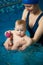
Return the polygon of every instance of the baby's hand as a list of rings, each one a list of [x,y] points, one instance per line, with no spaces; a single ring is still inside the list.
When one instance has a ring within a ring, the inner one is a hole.
[[[12,43],[7,44],[6,42],[4,45],[4,47],[8,50],[10,50],[11,46],[12,48]]]

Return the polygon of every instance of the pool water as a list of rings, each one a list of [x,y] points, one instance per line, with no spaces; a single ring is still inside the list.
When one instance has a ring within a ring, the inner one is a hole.
[[[24,8],[20,2],[19,4],[13,5],[9,7],[10,6],[2,8],[0,10],[0,65],[39,65],[37,64],[42,65],[43,65],[43,46],[42,46],[38,44],[34,44],[30,46],[30,47],[23,51],[17,51],[19,50],[11,51],[9,49],[9,51],[5,49],[5,47],[3,45],[4,41],[5,43],[6,37],[5,38],[4,33],[5,31],[10,29],[10,30],[14,29],[15,23],[16,20],[21,19],[23,10],[24,10]],[[0,1],[2,3],[6,3],[4,1],[6,1],[8,4],[8,1],[11,2],[15,0],[2,0],[2,1]],[[42,5],[43,3],[42,4],[43,1],[41,0],[41,3],[39,3],[40,6],[43,11]],[[26,34],[29,35],[28,31],[26,31]]]

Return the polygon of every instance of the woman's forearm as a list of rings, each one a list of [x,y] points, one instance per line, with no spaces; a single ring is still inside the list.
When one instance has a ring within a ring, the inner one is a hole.
[[[33,43],[33,39],[31,38],[27,40],[26,46],[29,46]]]

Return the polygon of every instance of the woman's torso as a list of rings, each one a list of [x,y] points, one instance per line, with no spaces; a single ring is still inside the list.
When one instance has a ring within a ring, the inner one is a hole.
[[[37,15],[30,14],[32,15],[30,15],[29,11],[27,15],[26,21],[27,25],[26,23],[27,29],[30,33],[30,37],[33,37],[38,27],[38,25],[40,22],[40,20],[43,15],[43,13],[41,12]],[[40,39],[39,38],[38,43],[42,43],[43,45],[43,34]]]

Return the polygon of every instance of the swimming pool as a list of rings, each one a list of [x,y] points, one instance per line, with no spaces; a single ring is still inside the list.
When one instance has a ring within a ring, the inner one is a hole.
[[[4,48],[3,44],[6,39],[6,37],[4,36],[4,33],[6,30],[9,30],[9,29],[12,30],[14,28],[15,22],[17,19],[20,19],[22,15],[23,9],[24,9],[21,3],[13,5],[12,6],[3,7],[0,9],[0,65],[18,65],[19,64],[19,65],[24,65],[24,64],[27,65],[28,62],[28,65],[38,65],[39,64],[39,65],[43,65],[43,47],[40,45],[35,44],[35,45],[30,46],[29,48],[27,48],[26,50],[21,52],[21,51],[11,51],[9,50],[9,51]],[[6,2],[7,3],[9,1],[10,2],[14,1],[14,0],[3,0],[2,3],[6,3],[4,1],[8,1]],[[24,59],[22,59],[22,56],[23,58],[26,58],[25,61],[27,61],[27,63],[24,62]],[[40,5],[41,9],[43,10],[42,5]],[[29,35],[27,31],[26,34]],[[42,2],[41,3],[42,4]],[[19,60],[21,60],[19,61]],[[25,63],[23,64],[23,63]],[[1,1],[0,1],[1,2]],[[39,3],[40,4],[40,3]],[[23,62],[23,63],[22,63]]]

